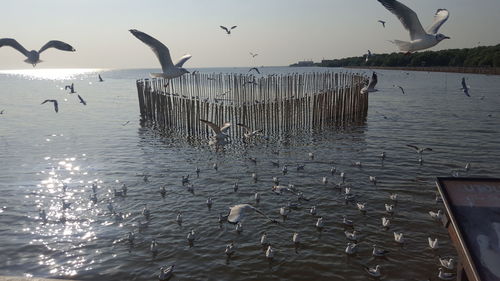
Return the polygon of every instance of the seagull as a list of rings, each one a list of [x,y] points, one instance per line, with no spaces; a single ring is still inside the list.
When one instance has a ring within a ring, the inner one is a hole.
[[[461,91],[462,89],[464,93],[464,94],[469,97],[470,97],[469,90],[469,88],[466,83],[465,78],[464,76],[462,79],[461,85],[462,85]]]
[[[332,166],[332,168],[330,170],[331,175],[334,175],[336,171],[336,167]]]
[[[380,265],[376,265],[375,267],[371,268],[364,266],[365,271],[370,275],[377,278],[381,276],[380,269]]]
[[[345,232],[344,232],[347,239],[352,241],[356,241],[358,237],[357,235],[357,231],[355,230],[351,232],[350,232],[346,230]]]
[[[327,177],[323,177],[322,179],[322,183],[326,185],[328,182],[328,178]]]
[[[347,245],[346,250],[345,248],[345,253],[349,255],[352,255],[356,253],[357,251],[357,244],[355,243],[349,242]]]
[[[358,210],[364,213],[365,211],[366,213],[365,205],[366,207],[366,203],[357,202],[357,204],[356,202]]]
[[[57,114],[58,110],[58,104],[57,100],[49,99],[48,99],[44,101],[40,104],[44,104],[48,102],[52,102],[54,105],[54,109]]]
[[[227,122],[225,123],[221,126],[219,126],[211,122],[206,120],[200,119],[200,121],[208,125],[212,130],[214,134],[214,135],[212,139],[209,143],[211,145],[223,145],[227,143],[225,139],[229,137],[226,133],[226,131],[230,128],[231,124],[231,123]]]
[[[183,56],[179,62],[175,65],[173,64],[169,50],[164,44],[152,37],[147,34],[142,32],[135,29],[131,29],[130,32],[137,38],[144,43],[150,47],[157,57],[159,61],[162,68],[162,73],[150,73],[151,77],[160,77],[164,78],[169,79],[175,78],[181,76],[186,73],[190,72],[181,66],[192,56],[189,55]]]
[[[225,30],[228,35],[232,34],[231,33],[231,30],[236,28],[238,26],[233,26],[229,28],[228,28],[224,26],[220,26],[221,29]]]
[[[290,212],[290,209],[286,207],[281,207],[280,210],[280,214],[283,218],[283,220],[284,222],[287,216]]]
[[[342,180],[342,183],[346,182],[345,181],[345,174],[346,173],[342,172],[341,171],[340,176]]]
[[[235,250],[235,247],[233,242],[232,242],[227,245],[225,250],[225,254],[229,257],[234,254]]]
[[[255,54],[251,52],[248,53],[253,57],[251,58],[254,58],[259,55],[255,53]]]
[[[368,61],[372,54],[370,50],[368,50],[366,56],[365,54],[366,57],[365,62],[369,62]]]
[[[234,193],[235,192],[237,192],[239,188],[239,186],[238,182],[235,182],[233,186]]]
[[[294,244],[300,244],[300,238],[299,233],[295,232],[292,237],[292,240]]]
[[[455,278],[455,274],[453,273],[449,273],[443,272],[443,269],[441,268],[439,268],[438,278],[442,280],[454,280]]]
[[[76,93],[76,91],[74,89],[74,83],[70,84],[72,85],[67,85],[65,86],[65,90],[69,90],[68,89],[70,90],[70,94]]]
[[[433,239],[430,237],[428,237],[428,242],[431,249],[437,249],[439,245],[438,244],[438,238]]]
[[[430,148],[420,148],[414,145],[407,144],[406,146],[410,147],[415,149],[417,153],[421,155],[424,151],[432,151],[432,149]]]
[[[195,232],[192,228],[190,232],[188,232],[187,239],[190,244],[194,242],[195,238]]]
[[[248,72],[252,72],[250,71],[255,70],[259,75],[260,73],[261,72],[257,69],[259,68],[253,67],[251,68],[250,68]]]
[[[446,258],[439,257],[439,259],[440,265],[449,270],[453,270],[455,262],[453,258],[446,259]]]
[[[168,280],[172,277],[173,273],[173,272],[175,265],[172,265],[168,267],[164,266],[160,268],[160,273],[158,277],[159,281],[164,281]]]
[[[145,220],[149,220],[150,218],[151,213],[149,207],[148,209],[147,205],[146,203],[142,211],[142,215],[147,219]]]
[[[374,243],[373,248],[372,255],[378,257],[382,257],[386,255],[390,251],[379,249]]]
[[[361,89],[361,94],[365,94],[370,92],[374,92],[378,91],[375,87],[378,81],[377,75],[374,71],[367,85]]]
[[[208,209],[211,209],[213,202],[212,198],[210,197],[209,196],[206,202]]]
[[[438,212],[430,211],[429,210],[429,215],[435,220],[441,220],[442,216],[442,211],[440,210],[436,211]]]
[[[82,105],[87,105],[86,101],[79,95],[77,95],[80,103],[84,104]]]
[[[382,217],[382,226],[386,228],[388,228],[390,225],[390,220],[385,217]]]
[[[316,206],[313,205],[310,210],[310,214],[313,216],[316,216],[317,212]]]
[[[386,21],[380,20],[377,21],[382,24],[383,28],[385,28]]]
[[[369,176],[369,181],[373,183],[375,185],[377,185],[377,180],[375,176]]]
[[[394,235],[395,242],[402,244],[404,243],[404,237],[402,232],[395,232],[393,233]]]
[[[286,175],[288,171],[287,166],[286,164],[285,164],[282,169],[283,176],[284,175]]]
[[[130,243],[128,244],[133,244],[135,237],[135,236],[132,232],[128,232],[127,241]]]
[[[315,228],[322,229],[324,226],[323,218],[321,217],[319,217],[315,225],[317,227]]]
[[[99,82],[103,82],[104,81],[99,73],[98,76]]]
[[[246,212],[250,210],[252,210],[260,214],[270,221],[276,223],[277,221],[273,219],[272,219],[263,213],[263,212],[249,204],[239,204],[233,206],[229,208],[230,210],[228,216],[228,222],[234,224],[236,224],[240,222],[244,217]],[[258,194],[260,193],[256,193],[256,195]]]
[[[47,218],[46,213],[44,209],[40,209],[39,212],[39,217],[43,222],[47,222]]]
[[[265,246],[269,244],[267,238],[267,233],[265,232],[264,231],[261,237],[260,242],[262,246]]]
[[[158,242],[157,244],[156,239],[153,239],[150,246],[150,249],[153,255],[156,256],[158,253]]]
[[[238,222],[235,228],[235,229],[237,233],[241,233],[243,230],[242,223],[240,222]]]
[[[179,224],[183,223],[182,222],[182,213],[180,212],[179,211],[176,217],[176,222]]]
[[[274,251],[272,247],[271,246],[270,244],[267,249],[265,254],[266,258],[270,260],[273,259],[274,255]]]
[[[385,204],[385,208],[387,213],[392,214],[394,213],[394,206],[389,204]]]
[[[33,50],[29,51],[26,49],[14,39],[10,38],[2,38],[0,41],[0,48],[4,46],[9,46],[15,49],[20,52],[28,58],[24,61],[27,63],[32,64],[33,67],[42,62],[40,59],[40,54],[44,51],[50,48],[55,48],[59,50],[65,51],[69,51],[73,52],[76,51],[72,46],[64,42],[56,40],[52,40],[46,43],[39,51]]]
[[[213,169],[217,171],[218,171],[218,164],[215,162],[213,165]]]
[[[402,94],[405,94],[404,88],[398,85],[394,85],[397,87],[401,90]]]
[[[409,42],[397,40],[392,41],[392,43],[396,44],[401,52],[409,53],[430,48],[436,45],[444,39],[449,39],[451,38],[439,33],[437,33],[441,26],[446,22],[449,17],[449,12],[445,9],[438,9],[434,17],[434,22],[426,31],[422,26],[415,12],[403,4],[395,0],[378,0],[385,8],[395,15],[401,22],[406,30],[409,31],[411,41]]]
[[[249,127],[241,123],[237,123],[236,125],[241,127],[245,130],[244,135],[245,138],[251,138],[258,135],[261,135],[263,131],[262,129],[258,130],[253,130]]]
[[[346,226],[350,226],[351,228],[354,224],[352,220],[348,220],[344,215],[343,218],[342,223]]]
[[[258,179],[258,177],[256,173],[252,173],[252,179],[256,182]]]

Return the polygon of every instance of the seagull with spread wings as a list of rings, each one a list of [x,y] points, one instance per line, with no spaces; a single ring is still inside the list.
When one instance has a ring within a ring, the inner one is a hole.
[[[249,53],[252,57],[253,58],[254,58],[259,55],[256,53],[249,52]]]
[[[235,29],[237,26],[233,26],[229,28],[226,27],[221,25],[220,28],[224,30],[225,30],[225,32],[229,35],[231,34],[231,30]]]
[[[174,65],[172,61],[169,49],[162,43],[156,39],[145,33],[131,28],[130,32],[137,38],[144,43],[150,47],[155,54],[159,61],[162,68],[162,73],[150,73],[151,77],[159,77],[169,79],[175,78],[181,76],[186,73],[190,72],[181,66],[192,56],[188,54],[185,55]]]
[[[253,70],[257,72],[259,75],[260,73],[260,72],[258,68],[254,67],[253,67],[251,68],[250,68],[248,72],[251,72]]]
[[[229,128],[230,128],[231,124],[231,123],[227,122],[220,126],[217,125],[212,122],[206,120],[200,119],[200,121],[204,123],[210,127],[214,134],[214,135],[209,142],[209,145],[214,145],[218,146],[220,145],[224,145],[227,143],[225,139],[229,137],[226,133]]]
[[[414,145],[407,144],[406,146],[407,146],[416,150],[417,153],[421,155],[424,151],[432,151],[432,149],[430,148],[424,147],[420,148]]]
[[[449,11],[445,9],[438,9],[434,17],[434,22],[425,31],[421,24],[416,13],[405,5],[395,0],[378,0],[382,5],[399,19],[406,30],[409,31],[411,41],[407,42],[407,41],[394,40],[393,43],[396,44],[401,52],[409,53],[430,48],[436,45],[444,39],[449,39],[451,38],[438,32],[440,28],[449,18]]]
[[[52,99],[48,99],[44,101],[40,104],[44,104],[48,102],[52,102],[54,105],[54,109],[57,114],[58,110],[58,104],[57,100]]]
[[[383,28],[385,28],[386,21],[380,20],[377,21],[382,24]]]
[[[367,85],[361,89],[361,94],[365,94],[370,92],[374,92],[378,91],[375,87],[378,81],[377,73],[373,72],[372,76],[369,81]]]
[[[466,83],[465,78],[464,76],[462,79],[461,85],[462,85],[461,91],[462,89],[464,93],[464,94],[469,97],[470,97],[469,90],[469,88]]]
[[[0,40],[0,48],[4,46],[9,46],[15,49],[27,57],[25,62],[31,64],[32,64],[34,68],[37,64],[43,62],[40,59],[40,54],[44,51],[50,48],[53,48],[64,51],[69,51],[73,52],[76,51],[72,46],[64,42],[56,40],[52,40],[48,42],[38,51],[34,50],[29,51],[26,49],[19,43],[15,39],[9,38],[4,38]]]
[[[253,130],[249,127],[241,123],[237,123],[236,125],[241,127],[244,128],[245,131],[244,136],[246,138],[251,138],[258,135],[262,134],[263,130],[262,129],[258,130]]]

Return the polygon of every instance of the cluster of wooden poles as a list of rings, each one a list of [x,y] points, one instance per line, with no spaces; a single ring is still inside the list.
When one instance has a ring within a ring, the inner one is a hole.
[[[305,132],[341,124],[356,123],[363,123],[366,119],[368,107],[368,95],[359,93],[367,78],[354,73],[327,73],[295,73],[263,76],[259,77],[242,74],[187,74],[171,80],[161,79],[149,79],[137,80],[137,86],[141,120],[157,129],[178,134],[182,136],[209,137],[210,129],[198,120],[203,119],[219,125],[229,122],[232,124],[228,134],[234,137],[241,137],[245,132],[235,124],[241,123],[255,130],[262,129],[265,135],[278,135],[284,133]]]

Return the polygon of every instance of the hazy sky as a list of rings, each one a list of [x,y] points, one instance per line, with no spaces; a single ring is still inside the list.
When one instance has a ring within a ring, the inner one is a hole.
[[[336,58],[361,55],[368,49],[375,53],[396,51],[396,47],[387,41],[394,39],[408,40],[409,36],[397,19],[375,0],[166,0],[0,0],[0,38],[14,38],[29,50],[38,49],[49,40],[56,39],[70,43],[78,52],[72,53],[51,49],[43,53],[41,59],[45,61],[37,66],[41,68],[69,67],[74,68],[88,67],[93,68],[159,68],[159,64],[149,48],[130,34],[128,30],[134,28],[148,33],[168,46],[174,61],[185,53],[194,55],[185,67],[250,66],[275,66],[286,65],[304,59],[318,61],[324,58]],[[418,13],[424,28],[431,23],[434,12],[439,8],[447,8],[450,12],[450,18],[440,31],[452,39],[441,42],[434,50],[452,48],[475,47],[480,40],[482,45],[500,44],[500,0],[400,0]],[[9,47],[1,47],[0,52],[0,69],[15,69],[32,68],[24,62],[24,56]],[[238,25],[231,36],[226,35],[218,25]],[[387,26],[384,30],[377,19],[387,20]],[[249,51],[259,53],[255,59],[250,58]]]

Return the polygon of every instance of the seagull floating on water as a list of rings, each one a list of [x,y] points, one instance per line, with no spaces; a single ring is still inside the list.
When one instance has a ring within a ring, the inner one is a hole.
[[[431,249],[437,249],[439,246],[438,242],[438,238],[433,239],[430,237],[428,237],[428,243]]]
[[[429,210],[429,215],[430,215],[432,219],[437,220],[441,220],[442,218],[442,211],[440,210],[436,211],[438,212],[430,211]]]
[[[365,271],[370,275],[377,278],[381,276],[380,269],[380,265],[376,265],[375,267],[371,268],[364,266]]]
[[[268,233],[264,232],[263,233],[260,240],[261,245],[264,246],[268,245],[269,243],[268,244],[267,234]]]
[[[235,247],[233,242],[230,243],[226,246],[225,253],[228,257],[232,256],[235,252]]]
[[[357,252],[358,246],[356,243],[349,242],[348,244],[347,242],[347,248],[346,246],[345,252],[346,254],[351,255],[355,254]]]
[[[402,232],[396,232],[392,233],[394,234],[395,243],[396,242],[400,244],[403,244],[404,242],[404,237]]]
[[[40,59],[40,54],[44,51],[50,48],[53,48],[64,51],[69,51],[73,52],[76,51],[72,46],[64,42],[56,40],[52,40],[48,42],[38,51],[34,50],[29,51],[26,49],[19,43],[15,39],[9,38],[2,38],[0,41],[0,48],[4,46],[9,46],[15,49],[27,57],[24,61],[27,63],[32,64],[33,67],[42,62]]]
[[[449,39],[451,38],[438,32],[441,26],[446,22],[449,17],[449,12],[445,9],[438,9],[434,17],[434,21],[428,29],[424,30],[415,12],[403,4],[395,0],[378,0],[383,6],[397,17],[401,22],[406,30],[409,31],[411,41],[409,42],[397,40],[392,41],[392,43],[396,44],[401,52],[409,53],[430,48],[436,45],[444,39]]]
[[[274,258],[274,251],[272,247],[271,246],[270,244],[267,249],[265,254],[266,258],[270,260]]]
[[[175,78],[181,76],[186,73],[190,72],[181,66],[192,56],[190,55],[185,55],[174,65],[172,61],[169,49],[162,43],[156,39],[145,33],[131,28],[130,32],[137,38],[144,43],[150,47],[157,57],[159,61],[162,68],[162,73],[150,73],[151,77],[160,77],[164,78],[169,79]]]
[[[374,244],[373,246],[372,255],[376,257],[382,257],[386,255],[386,254],[390,252],[389,251],[381,249],[378,248],[377,245]]]
[[[384,228],[388,228],[390,225],[390,220],[385,217],[382,217],[382,225]]]
[[[438,278],[442,280],[455,280],[455,274],[453,273],[448,273],[443,271],[443,268],[439,268]]]
[[[58,101],[53,99],[48,99],[44,101],[40,104],[44,104],[48,102],[52,102],[54,106],[54,109],[57,114],[58,110]]]
[[[164,266],[160,268],[160,273],[158,277],[159,281],[165,281],[169,280],[172,276],[175,265],[172,265],[168,267]]]
[[[347,239],[352,241],[356,241],[358,237],[357,232],[358,231],[354,230],[351,232],[350,232],[346,230],[345,232],[344,230],[345,235]]]
[[[453,270],[454,269],[455,261],[453,258],[448,258],[448,259],[441,257],[439,257],[439,259],[440,265],[449,270]]]

